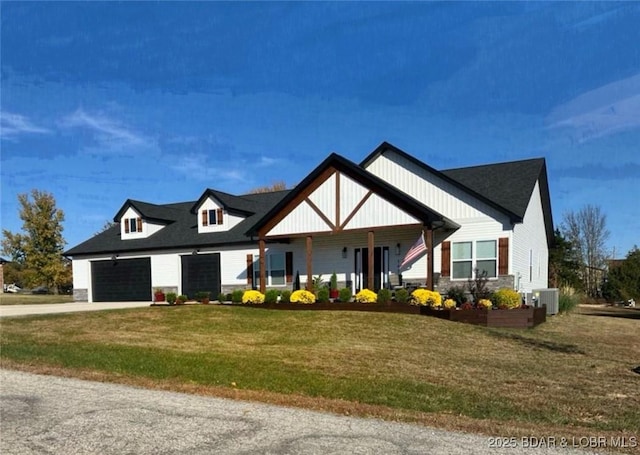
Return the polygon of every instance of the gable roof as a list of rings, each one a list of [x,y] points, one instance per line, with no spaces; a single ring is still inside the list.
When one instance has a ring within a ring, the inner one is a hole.
[[[359,164],[365,168],[379,156],[389,151],[399,155],[426,171],[436,175],[477,198],[510,217],[512,222],[522,222],[532,195],[536,182],[540,181],[541,198],[548,246],[552,245],[554,240],[552,215],[546,168],[545,158],[539,158],[483,165],[438,171],[421,161],[389,143],[383,142]]]
[[[243,195],[237,197],[243,199],[247,205],[251,204],[255,211],[250,214],[237,225],[226,231],[203,233],[198,233],[197,219],[193,216],[192,209],[196,201],[157,205],[135,201],[133,206],[140,210],[142,215],[152,205],[158,212],[153,212],[154,219],[171,220],[168,224],[157,232],[146,238],[122,240],[120,226],[117,224],[82,243],[64,252],[64,256],[74,256],[121,253],[131,251],[142,251],[191,248],[193,249],[214,246],[242,244],[253,244],[252,239],[246,236],[245,232],[267,211],[287,194],[288,190],[275,192]]]
[[[255,202],[249,195],[245,196],[237,196],[216,190],[208,188],[203,193],[199,199],[195,203],[191,209],[191,212],[195,214],[200,206],[202,205],[207,198],[211,197],[219,202],[226,211],[238,213],[245,215],[249,215],[255,213],[256,209]]]
[[[143,218],[147,220],[168,222],[175,221],[178,215],[173,209],[166,206],[158,205],[136,200],[128,199],[123,205],[113,218],[114,222],[119,222],[122,217],[128,208],[131,207],[137,211]]]
[[[304,194],[307,190],[317,179],[322,178],[326,172],[335,169],[354,179],[383,198],[424,223],[434,225],[434,227],[445,227],[451,229],[458,229],[459,225],[441,214],[431,209],[412,197],[347,159],[333,152],[290,192],[259,219],[245,234],[250,235],[255,235],[270,222],[281,212],[295,202],[298,197]]]

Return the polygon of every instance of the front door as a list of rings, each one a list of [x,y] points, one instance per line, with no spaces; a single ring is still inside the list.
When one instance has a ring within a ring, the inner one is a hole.
[[[382,288],[389,288],[389,247],[375,247],[373,258],[374,259],[373,270],[374,274],[373,279],[374,287],[373,291],[377,292]],[[355,248],[354,254],[355,293],[363,289],[367,288],[368,284],[369,257],[368,248]]]

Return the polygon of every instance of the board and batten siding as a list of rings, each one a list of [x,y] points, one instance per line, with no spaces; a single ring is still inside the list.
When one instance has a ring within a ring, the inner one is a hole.
[[[308,198],[311,204],[304,200],[268,232],[266,236],[279,236],[317,232],[329,232],[336,226],[341,226],[344,230],[374,227],[402,225],[418,223],[418,220],[376,194],[372,194],[367,197],[369,190],[360,183],[341,173],[333,174],[310,194]],[[339,211],[336,205],[338,186],[340,190],[340,202]],[[317,212],[316,207],[328,220],[323,219]],[[363,206],[357,206],[364,201]],[[359,209],[353,214],[355,208]]]
[[[548,288],[548,269],[549,253],[539,185],[537,181],[534,189],[522,223],[515,225],[513,235],[512,259],[513,265],[513,272],[516,276],[516,284],[520,291],[529,292],[534,289]]]
[[[449,182],[428,171],[391,151],[378,157],[365,168],[370,172],[418,200],[428,207],[461,224],[463,220],[474,219],[487,216],[496,219],[504,217],[500,212]]]
[[[244,218],[238,215],[230,214],[223,209],[222,205],[217,202],[214,198],[209,197],[198,207],[196,216],[198,225],[198,233],[204,233],[226,231],[231,229],[244,220]],[[205,210],[217,210],[222,209],[222,224],[209,225],[204,226],[202,218],[202,212]]]
[[[121,235],[122,240],[146,238],[157,232],[165,226],[162,224],[149,222],[142,217],[133,207],[129,207],[125,212],[119,221],[120,221]],[[132,218],[136,219],[141,217],[142,223],[142,231],[138,232],[126,232],[125,220],[131,219]]]

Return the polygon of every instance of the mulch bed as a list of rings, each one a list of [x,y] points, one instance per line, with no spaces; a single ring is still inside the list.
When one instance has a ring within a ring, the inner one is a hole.
[[[451,321],[491,327],[520,328],[532,328],[546,321],[546,308],[533,308],[505,310],[485,310],[479,309],[463,310],[447,309],[437,310],[424,306],[418,306],[393,302],[384,304],[374,303],[335,302],[331,303],[297,304],[291,303],[263,304],[241,304],[225,303],[225,305],[233,305],[270,310],[319,311],[354,311],[377,312],[412,314],[419,314],[434,317]]]

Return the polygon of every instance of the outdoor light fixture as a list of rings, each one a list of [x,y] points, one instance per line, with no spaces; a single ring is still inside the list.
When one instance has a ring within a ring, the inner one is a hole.
[[[396,255],[398,256],[400,255],[401,247],[400,243],[397,243],[396,246]]]
[[[192,251],[192,255],[197,255],[199,251],[199,249],[194,250]]]
[[[119,255],[115,254],[111,256],[111,260],[114,261],[117,259],[118,256]]]
[[[345,247],[347,246],[343,247],[342,252],[342,258],[347,258],[347,247]]]

